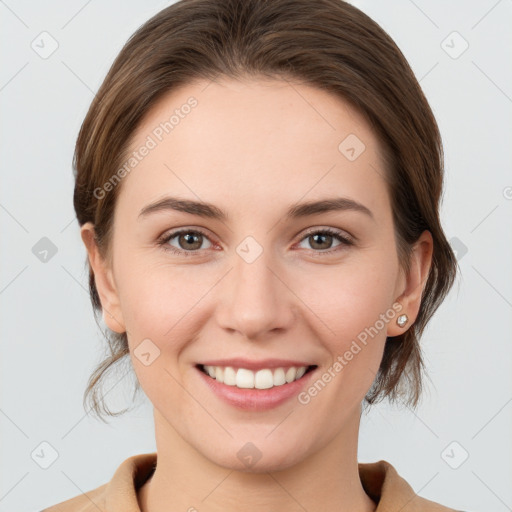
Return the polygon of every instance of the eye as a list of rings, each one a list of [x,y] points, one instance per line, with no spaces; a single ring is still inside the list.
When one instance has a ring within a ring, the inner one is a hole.
[[[206,234],[199,230],[185,229],[166,234],[160,239],[158,241],[158,245],[162,246],[164,249],[180,255],[189,256],[193,253],[199,251],[204,240],[207,240],[211,245],[206,247],[207,248],[212,247]],[[172,239],[176,239],[177,247],[169,243]]]
[[[191,256],[203,249],[213,247],[207,235],[200,230],[194,229],[183,229],[163,235],[157,242],[165,250],[184,256]],[[328,254],[339,251],[345,246],[350,246],[354,244],[353,240],[342,232],[331,228],[325,228],[310,230],[302,239],[300,243],[307,241],[310,243],[310,247],[319,255]],[[339,243],[332,248],[333,240],[337,240]],[[201,247],[205,240],[208,243],[207,247]],[[176,245],[169,243],[174,240]]]
[[[313,249],[320,249],[314,251],[321,253],[330,253],[339,251],[341,246],[349,246],[354,244],[353,240],[340,231],[329,228],[317,229],[308,232],[301,242],[308,241],[310,245]],[[334,247],[339,247],[332,250],[332,245],[333,239],[341,243]]]

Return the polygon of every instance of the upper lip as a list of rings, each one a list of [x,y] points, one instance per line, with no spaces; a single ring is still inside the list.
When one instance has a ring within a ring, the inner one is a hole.
[[[311,363],[302,361],[294,360],[277,359],[251,360],[244,358],[231,358],[229,359],[219,359],[200,362],[199,365],[208,366],[243,368],[251,370],[258,370],[268,368],[277,368],[281,367],[286,368],[293,367],[304,367],[315,366]]]

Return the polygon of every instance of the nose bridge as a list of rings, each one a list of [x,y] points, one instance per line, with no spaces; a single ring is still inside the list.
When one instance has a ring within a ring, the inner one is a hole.
[[[233,268],[230,275],[227,297],[223,300],[224,310],[221,315],[222,327],[239,331],[244,337],[255,338],[262,336],[268,331],[285,327],[291,322],[292,314],[289,295],[286,291],[286,287],[276,274],[280,273],[276,270],[279,266],[273,257],[273,250],[269,247],[265,247],[252,237],[246,237],[236,248],[236,253],[233,253]]]

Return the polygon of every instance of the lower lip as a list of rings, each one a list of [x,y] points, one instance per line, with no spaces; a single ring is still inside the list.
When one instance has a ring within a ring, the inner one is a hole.
[[[300,392],[310,380],[311,376],[315,373],[316,368],[306,373],[298,380],[278,386],[267,389],[244,389],[233,386],[226,385],[207,375],[200,369],[196,367],[201,377],[211,390],[221,399],[225,402],[240,409],[255,411],[262,411],[271,409],[280,405]]]

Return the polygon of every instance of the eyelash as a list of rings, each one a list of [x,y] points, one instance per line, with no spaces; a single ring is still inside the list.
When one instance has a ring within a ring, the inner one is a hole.
[[[314,256],[319,256],[336,252],[343,246],[353,246],[355,241],[343,235],[338,231],[331,228],[325,228],[321,229],[315,229],[307,232],[299,242],[299,243],[308,238],[316,234],[329,234],[342,243],[338,246],[332,249],[322,250],[316,250],[312,249],[313,253],[318,253]],[[209,237],[202,231],[198,229],[183,229],[164,235],[158,239],[157,244],[167,251],[188,257],[192,256],[196,253],[200,252],[200,250],[187,251],[178,249],[168,244],[170,240],[182,234],[199,234],[209,239]]]

